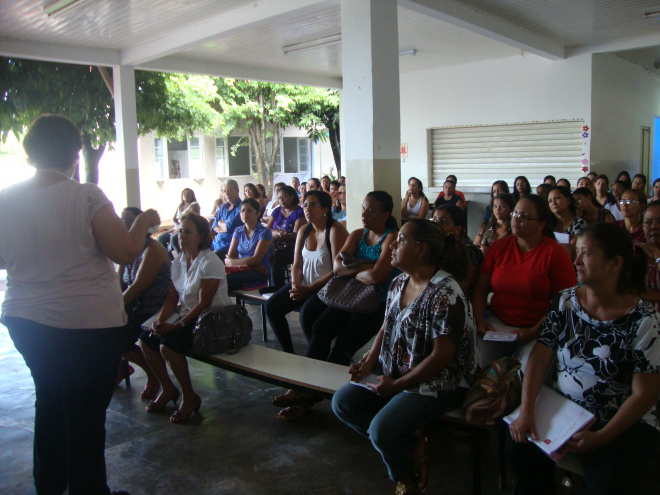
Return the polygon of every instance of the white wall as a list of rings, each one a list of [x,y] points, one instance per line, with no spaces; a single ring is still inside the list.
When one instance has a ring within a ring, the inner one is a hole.
[[[620,170],[628,170],[632,174],[641,172],[641,127],[651,127],[651,156],[653,156],[653,140],[656,115],[660,117],[660,77],[652,75],[638,67],[610,54],[598,54],[593,56],[592,128],[591,157],[594,170],[605,173],[613,180]]]

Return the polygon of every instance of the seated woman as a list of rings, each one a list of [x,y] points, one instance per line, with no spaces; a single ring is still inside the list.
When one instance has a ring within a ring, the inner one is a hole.
[[[630,175],[626,170],[619,172],[619,173],[616,180],[621,181],[626,189],[631,189],[632,187],[632,181]]]
[[[260,220],[263,224],[267,225],[271,218],[271,216],[274,210],[279,207],[279,192],[286,184],[282,182],[279,182],[274,185],[273,191],[273,196],[272,201],[268,202],[263,215]]]
[[[586,176],[579,179],[578,178],[576,190],[578,188],[587,188],[591,190],[594,195],[596,192],[595,186],[594,184],[588,176]]]
[[[478,333],[483,336],[487,330],[497,331],[489,321],[498,321],[511,328],[511,332],[518,334],[518,342],[523,345],[537,338],[537,331],[553,297],[558,291],[576,285],[575,274],[570,256],[555,240],[550,225],[552,215],[546,202],[536,195],[529,195],[518,202],[512,213],[512,236],[496,241],[486,253],[474,291],[473,302]],[[506,354],[513,349],[505,349],[506,345],[499,342],[483,342],[481,353],[482,365],[487,365],[493,360]],[[486,319],[486,303],[489,292],[493,292],[491,303],[492,314]]]
[[[556,186],[560,186],[564,187],[570,191],[571,190],[571,186],[569,181],[567,180],[569,179],[561,178],[556,182]]]
[[[548,197],[548,202],[551,210],[554,215],[552,226],[557,241],[564,246],[572,257],[574,257],[576,237],[586,225],[586,221],[578,217],[575,203],[570,191],[562,186],[556,186],[550,190]]]
[[[255,185],[251,183],[247,183],[244,187],[244,198],[248,198],[255,199],[259,203],[260,207],[260,216],[262,216],[265,211],[267,204],[264,198],[262,198],[261,194]]]
[[[627,189],[621,196],[619,203],[623,217],[623,220],[618,221],[617,224],[625,229],[630,236],[633,244],[645,243],[646,239],[644,233],[642,221],[642,216],[647,204],[647,200],[646,195],[641,190],[635,189]]]
[[[293,262],[295,242],[297,234],[301,227],[307,223],[303,209],[299,205],[300,199],[292,186],[284,186],[279,190],[278,197],[280,206],[273,211],[267,226],[272,232],[272,237],[274,249],[272,281],[273,279],[273,286],[278,288],[284,285],[286,267]]]
[[[646,242],[637,246],[642,249],[646,256],[646,265],[645,290],[642,292],[641,297],[652,304],[656,311],[660,311],[660,270],[658,266],[660,262],[660,201],[652,201],[645,210],[643,218],[643,225]]]
[[[580,187],[573,192],[573,197],[577,211],[578,217],[584,220],[588,226],[597,223],[612,223],[617,222],[609,210],[601,206],[595,197],[591,189],[586,187]]]
[[[209,217],[207,217],[207,220],[212,221],[216,216],[220,208],[224,202],[224,195],[221,193],[218,198],[215,199],[213,203],[212,210],[212,211]]]
[[[339,189],[341,185],[338,181],[335,180],[330,182],[330,189],[329,193],[332,199],[332,203],[331,214],[337,213],[341,211],[342,207],[340,203],[338,195]],[[300,194],[302,198],[306,191],[306,190]]]
[[[577,239],[578,256],[575,262],[580,286],[561,291],[553,300],[529,359],[523,383],[522,404],[519,418],[510,425],[510,435],[506,447],[507,458],[515,470],[520,495],[539,495],[555,493],[554,476],[555,463],[527,440],[528,435],[538,441],[535,423],[535,402],[544,380],[547,368],[556,360],[554,389],[596,415],[596,422],[589,430],[576,433],[568,443],[571,451],[582,454],[584,493],[604,495],[639,493],[637,482],[643,468],[652,458],[660,440],[658,421],[652,413],[660,392],[660,315],[646,302],[640,299],[639,292],[644,290],[644,260],[634,253],[632,242],[621,228],[606,223],[589,226]]]
[[[616,203],[614,196],[609,192],[609,180],[608,176],[604,174],[601,174],[597,176],[595,183],[596,195],[595,197],[601,206],[606,207],[608,205],[612,205]]]
[[[476,369],[476,334],[471,305],[457,280],[465,279],[467,262],[464,245],[429,220],[412,220],[404,225],[392,246],[392,264],[404,272],[393,281],[388,295],[386,317],[369,353],[349,369],[352,381],[359,381],[373,373],[379,375],[365,388],[346,384],[335,393],[332,403],[333,410],[339,419],[370,440],[383,459],[391,479],[397,483],[396,494],[417,494],[426,488],[429,472],[426,439],[412,433],[424,429],[428,423],[460,404],[467,389],[472,383]]]
[[[320,182],[321,186],[321,190],[328,193],[330,192],[330,185],[331,181],[329,177],[326,175],[321,178]]]
[[[341,256],[335,256],[333,269],[336,276],[353,277],[364,284],[383,287],[380,305],[375,312],[365,314],[328,307],[316,295],[310,296],[316,300],[308,303],[323,309],[317,312],[318,316],[311,326],[304,320],[302,328],[309,343],[306,356],[314,359],[346,365],[350,363],[353,354],[378,333],[383,321],[388,287],[393,275],[389,246],[395,240],[397,232],[397,221],[392,217],[393,203],[392,197],[385,191],[372,191],[365,197],[362,208],[362,217],[364,228],[353,231],[348,237],[340,252],[368,261],[350,269],[343,266]],[[317,400],[310,394],[298,393],[287,402],[288,408],[280,411],[279,419],[293,420],[302,416]]]
[[[522,198],[526,196],[531,194],[531,186],[528,180],[525,176],[517,176],[514,181],[513,195],[516,203]]]
[[[270,253],[272,238],[271,231],[260,223],[258,219],[259,211],[259,204],[255,199],[247,198],[241,203],[240,214],[243,225],[237,228],[234,232],[229,251],[225,261],[227,267],[248,267],[247,271],[238,271],[231,273],[227,276],[228,289],[230,293],[235,290],[257,285],[268,285],[271,270],[270,259]]]
[[[497,180],[492,184],[491,189],[491,200],[487,206],[484,215],[484,223],[488,223],[492,215],[492,207],[493,199],[502,194],[509,194],[510,192],[509,187],[507,182],[503,180]]]
[[[176,403],[179,397],[179,392],[168,374],[167,365],[169,365],[181,388],[182,396],[182,403],[170,417],[171,423],[179,423],[188,420],[201,406],[201,399],[195,392],[192,385],[185,353],[192,347],[193,331],[198,317],[203,310],[230,305],[224,264],[212,250],[209,224],[205,218],[190,212],[182,218],[180,236],[182,255],[174,260],[171,271],[172,277],[167,297],[151,330],[143,332],[140,337],[140,345],[149,365],[160,383],[161,392],[146,408],[147,413],[163,410],[169,401]],[[178,309],[179,318],[173,322],[168,322]]]
[[[170,260],[167,252],[161,244],[153,239],[147,234],[141,254],[130,263],[119,265],[119,274],[123,295],[124,306],[129,319],[126,329],[126,339],[122,359],[131,362],[143,369],[147,377],[147,381],[141,394],[142,399],[153,399],[161,388],[156,376],[151,369],[136,342],[142,332],[141,324],[160,310],[166,298],[170,284]],[[121,218],[126,228],[130,229],[135,220],[142,212],[139,208],[127,207],[122,211]]]
[[[495,212],[488,222],[483,223],[474,240],[474,245],[480,248],[484,254],[492,244],[495,241],[511,235],[511,213],[515,207],[515,198],[510,194],[500,194],[491,200],[491,211]]]
[[[447,204],[455,205],[464,209],[465,205],[461,199],[456,193],[455,188],[455,182],[450,180],[446,180],[443,185],[443,194],[438,196],[434,204],[434,208]]]
[[[339,187],[337,195],[338,195],[338,200],[342,209],[338,212],[333,214],[332,218],[339,222],[346,228],[346,221],[347,214],[346,203],[346,185],[342,183]]]
[[[284,286],[269,298],[266,304],[266,316],[284,352],[295,353],[286,315],[299,307],[301,326],[312,326],[320,310],[312,303],[317,299],[310,297],[321,289],[333,276],[333,260],[338,255],[348,236],[347,230],[330,216],[331,198],[326,192],[313,190],[305,194],[303,201],[303,207],[308,224],[298,232],[292,269],[292,283]],[[321,311],[326,307],[320,304]]]
[[[431,221],[440,225],[446,233],[452,235],[466,246],[468,258],[468,264],[466,278],[458,280],[461,284],[467,294],[471,295],[479,272],[479,268],[484,257],[483,253],[466,234],[466,222],[465,214],[461,208],[453,205],[444,205],[434,210]]]
[[[307,191],[314,190],[322,190],[321,185],[321,181],[317,178],[312,177],[308,180],[307,185]]]
[[[167,249],[178,255],[179,250],[178,234],[182,217],[189,212],[200,214],[200,206],[196,199],[194,191],[189,188],[184,188],[181,194],[181,201],[172,219],[174,226],[171,230],[162,234],[158,237],[158,241]]]
[[[652,196],[650,200],[651,201],[660,201],[660,177],[653,182],[652,189]]]
[[[401,216],[402,222],[413,219],[422,219],[426,218],[429,208],[429,202],[424,193],[423,192],[423,185],[421,181],[415,177],[411,177],[408,181],[408,189],[405,194],[401,204]]]

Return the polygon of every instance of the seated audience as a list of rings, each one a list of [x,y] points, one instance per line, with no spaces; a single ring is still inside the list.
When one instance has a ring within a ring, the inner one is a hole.
[[[543,183],[537,186],[536,190],[536,194],[542,198],[543,199],[547,200],[548,195],[550,190],[552,186],[548,185],[550,184]]]
[[[273,212],[267,226],[271,231],[274,251],[273,262],[273,270],[272,275],[274,287],[281,287],[285,281],[285,270],[293,261],[296,236],[301,227],[306,223],[305,214],[303,210],[299,205],[300,200],[292,187],[284,186],[279,191],[278,196],[280,207],[276,208]]]
[[[332,215],[333,219],[339,222],[346,228],[346,219],[347,215],[346,202],[346,184],[341,184],[338,191],[338,199],[341,207],[340,211]]]
[[[578,217],[574,200],[569,190],[561,186],[556,186],[550,190],[548,197],[548,202],[554,217],[552,224],[552,230],[557,234],[561,234],[562,238],[555,236],[560,244],[567,245],[568,252],[573,256],[576,237],[587,224],[584,220]]]
[[[553,187],[558,184],[556,184],[556,180],[554,176],[552,175],[548,175],[544,177],[543,182],[551,187]]]
[[[599,174],[595,182],[596,195],[596,199],[602,206],[607,208],[608,205],[616,205],[616,200],[613,195],[609,191],[609,179],[607,175]]]
[[[411,177],[408,181],[408,188],[401,203],[401,214],[402,222],[413,219],[421,219],[426,218],[429,208],[429,202],[423,191],[423,185],[421,181],[415,177]]]
[[[637,246],[642,248],[646,256],[646,287],[641,297],[652,304],[656,311],[660,310],[660,269],[657,267],[660,262],[660,201],[652,201],[645,210],[643,220],[643,225],[646,242]]]
[[[458,280],[461,284],[468,295],[471,295],[477,277],[479,272],[479,268],[483,259],[483,253],[473,242],[467,235],[466,230],[467,222],[463,210],[455,205],[444,205],[435,209],[431,221],[440,225],[446,233],[452,235],[466,246],[468,259],[468,264],[466,278]]]
[[[321,185],[321,183],[319,179],[313,177],[308,180],[307,185],[307,191],[314,190],[322,190]]]
[[[443,185],[443,192],[439,195],[434,204],[434,208],[447,204],[454,205],[465,209],[465,203],[461,199],[455,192],[455,183],[450,180],[446,180]]]
[[[484,254],[494,241],[508,236],[512,234],[511,225],[511,213],[515,207],[515,200],[512,194],[504,193],[506,194],[500,194],[491,200],[491,208],[494,214],[488,222],[484,222],[481,227],[474,240],[474,245],[479,247]]]
[[[330,182],[331,182],[330,178],[326,175],[321,178],[321,189],[325,192],[329,193],[330,191]]]
[[[279,192],[286,184],[282,182],[279,182],[274,185],[274,191],[272,200],[267,204],[264,214],[261,219],[261,223],[267,224],[270,220],[272,214],[274,210],[280,206],[279,201]]]
[[[531,186],[528,180],[525,176],[519,176],[515,178],[514,183],[513,196],[517,203],[521,198],[531,194]]]
[[[540,330],[525,371],[520,416],[510,426],[505,455],[516,473],[518,493],[525,495],[553,494],[556,490],[554,477],[555,463],[536,446],[529,443],[528,437],[538,440],[535,416],[536,398],[544,382],[547,370],[556,362],[553,387],[566,397],[596,415],[595,423],[590,429],[576,433],[567,444],[570,451],[582,454],[583,478],[583,493],[604,495],[637,494],[639,477],[657,449],[660,438],[654,407],[660,393],[660,315],[646,302],[640,299],[639,292],[643,290],[644,261],[634,252],[632,243],[618,226],[598,223],[585,229],[578,239],[577,278],[581,286],[564,290],[554,298]]]
[[[451,181],[454,185],[454,194],[458,196],[464,205],[467,205],[464,195],[461,191],[456,190],[455,187],[457,183],[457,179],[455,175],[451,174],[446,177],[446,181]],[[441,191],[436,199],[436,201],[441,198],[445,193],[443,188],[443,191]]]
[[[570,191],[571,189],[570,183],[567,179],[563,178],[562,178],[557,181],[556,185],[564,187]]]
[[[627,171],[621,171],[618,175],[616,180],[619,181],[623,182],[625,188],[627,189],[631,189],[632,187],[632,183],[630,175]]]
[[[200,214],[200,207],[196,199],[194,191],[188,188],[184,188],[181,194],[181,202],[177,208],[172,219],[174,226],[171,230],[162,234],[158,237],[158,241],[167,249],[177,254],[179,253],[178,238],[178,233],[180,226],[181,218],[189,212]]]
[[[578,217],[582,219],[589,225],[606,222],[613,223],[616,221],[613,215],[597,201],[591,189],[584,187],[576,189],[573,193],[573,197],[577,211]]]
[[[182,218],[180,241],[182,255],[174,260],[171,270],[172,277],[167,297],[150,331],[144,331],[140,337],[140,345],[149,365],[160,383],[161,391],[156,399],[150,402],[146,408],[146,412],[156,412],[164,409],[170,400],[176,405],[180,393],[172,381],[167,370],[168,364],[181,388],[182,398],[181,404],[170,417],[172,424],[186,421],[200,408],[202,400],[193,389],[185,353],[192,347],[193,333],[198,316],[206,309],[215,308],[230,304],[224,264],[211,250],[211,240],[208,222],[201,216],[190,213]],[[167,322],[177,311],[179,315],[177,321]]]
[[[329,194],[330,194],[332,201],[332,213],[338,212],[342,210],[339,200],[338,195],[339,187],[342,185],[338,181],[334,180],[336,181],[331,181]]]
[[[651,201],[660,201],[660,177],[653,182],[652,190],[653,196],[652,195]]]
[[[636,174],[633,178],[632,185],[631,189],[638,189],[642,191],[648,197],[646,190],[647,180],[646,175],[642,174]]]
[[[302,182],[300,186],[299,191],[302,197],[307,191],[307,182],[305,181],[306,182]]]
[[[244,187],[244,197],[254,199],[259,203],[260,207],[260,216],[262,216],[265,211],[265,207],[268,205],[264,198],[261,197],[261,194],[255,185],[251,183],[247,183]]]
[[[222,186],[221,190],[224,194],[225,202],[220,208],[211,226],[211,230],[216,233],[212,246],[215,253],[223,260],[226,256],[230,246],[234,230],[242,224],[239,212],[241,204],[238,183],[232,179],[227,179]]]
[[[492,213],[492,203],[494,198],[501,194],[510,194],[509,187],[506,181],[502,180],[497,180],[492,184],[491,189],[491,200],[487,206],[484,215],[484,222],[486,223],[490,220]]]
[[[122,356],[124,360],[131,362],[143,369],[147,377],[147,381],[140,398],[147,399],[153,399],[158,393],[160,386],[157,378],[146,361],[142,352],[136,344],[142,331],[141,325],[161,309],[167,295],[170,283],[170,260],[167,252],[161,244],[153,239],[147,234],[141,254],[130,263],[120,265],[118,270],[123,296],[124,307],[128,316],[128,323],[125,330],[126,338]],[[126,228],[130,229],[135,220],[142,212],[139,208],[127,207],[122,211],[121,218]],[[120,366],[119,380],[124,379],[121,365]]]
[[[291,186],[299,197],[300,195],[300,189],[299,191],[300,185],[300,181],[298,177],[294,176],[293,178],[292,176],[290,183],[290,188]]]
[[[620,204],[621,212],[624,218],[617,222],[619,226],[623,227],[629,234],[633,243],[636,244],[646,242],[643,227],[642,216],[647,204],[647,200],[646,195],[640,189],[627,189],[621,196]]]
[[[320,300],[309,297],[321,289],[333,276],[333,261],[349,235],[346,229],[332,218],[330,213],[331,197],[322,191],[309,191],[304,197],[302,206],[308,223],[298,231],[296,242],[294,260],[291,272],[292,282],[284,286],[270,297],[266,304],[266,313],[270,324],[284,352],[295,353],[286,316],[291,311],[300,308],[301,326],[311,327],[320,311],[312,302]],[[321,310],[326,308],[321,303]]]
[[[386,317],[369,353],[349,369],[352,381],[359,381],[376,372],[379,376],[365,388],[346,384],[335,393],[332,403],[333,410],[339,419],[371,441],[386,465],[390,479],[397,483],[397,495],[418,494],[426,488],[429,476],[428,449],[426,438],[414,434],[434,419],[459,406],[467,389],[473,381],[477,365],[475,329],[470,303],[458,281],[465,278],[466,256],[464,246],[431,222],[423,220],[411,220],[403,226],[392,246],[392,264],[404,272],[392,282],[388,296]]]
[[[383,322],[388,287],[395,273],[391,263],[392,257],[389,249],[398,232],[396,220],[392,215],[393,205],[392,197],[385,191],[372,191],[365,197],[362,208],[362,217],[364,228],[353,231],[348,237],[340,252],[368,261],[353,268],[345,268],[339,255],[335,259],[333,268],[335,276],[351,277],[367,285],[381,286],[382,292],[381,303],[376,311],[366,314],[326,307],[320,300],[311,302],[316,308],[320,304],[324,308],[311,327],[304,325],[302,329],[309,343],[306,356],[315,359],[345,365],[349,365],[352,355],[377,334]],[[304,415],[317,399],[309,394],[297,393],[296,397],[291,400],[288,407],[280,412],[278,419],[294,420]],[[310,297],[318,299],[317,294]]]
[[[239,289],[248,288],[259,285],[268,286],[271,269],[270,261],[272,234],[270,230],[258,221],[259,205],[255,200],[248,198],[241,203],[240,212],[242,225],[235,229],[230,247],[225,262],[227,267],[249,267],[249,270],[234,271],[228,268],[227,284],[229,292]]]

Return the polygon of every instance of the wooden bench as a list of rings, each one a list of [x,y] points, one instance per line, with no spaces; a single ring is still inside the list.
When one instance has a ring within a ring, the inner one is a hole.
[[[202,355],[191,353],[187,356],[219,368],[272,384],[307,392],[312,392],[330,400],[335,392],[349,380],[347,367],[298,355],[288,353],[254,344],[249,344],[235,354]],[[504,430],[501,424],[493,426],[477,426],[466,423],[460,409],[456,409],[439,418],[439,422],[453,429],[466,432],[470,435],[473,460],[473,494],[481,495],[481,475],[482,471],[481,448],[483,440],[494,430],[498,430],[499,476],[500,489],[506,487],[506,467],[503,454]]]

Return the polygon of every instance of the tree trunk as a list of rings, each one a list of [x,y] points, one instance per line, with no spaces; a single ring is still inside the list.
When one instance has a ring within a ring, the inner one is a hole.
[[[105,150],[107,142],[105,143],[97,149],[93,148],[91,144],[91,139],[89,135],[83,133],[82,137],[83,147],[83,158],[85,163],[86,181],[91,183],[98,184],[99,174],[99,162]]]
[[[329,128],[329,138],[337,172],[337,179],[342,175],[341,170],[341,162],[340,139],[340,130],[338,125],[337,127]]]

